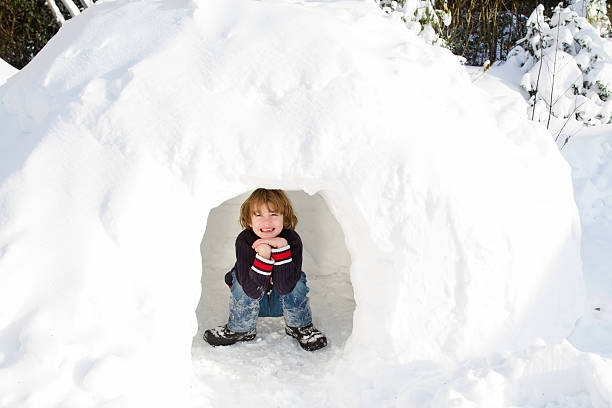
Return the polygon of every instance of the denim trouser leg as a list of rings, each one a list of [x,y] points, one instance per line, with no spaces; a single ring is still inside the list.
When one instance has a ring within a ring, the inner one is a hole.
[[[235,270],[232,272],[233,280],[231,291],[230,308],[228,324],[229,329],[236,332],[246,332],[255,329],[258,316],[265,317],[279,317],[284,315],[286,325],[293,327],[302,327],[306,326],[312,322],[311,311],[309,306],[307,294],[309,290],[306,284],[306,277],[303,272],[293,291],[285,295],[279,295],[275,288],[269,295],[265,293],[260,300],[250,298],[243,290],[236,278]]]
[[[259,312],[259,317],[279,317],[283,316],[283,310],[279,296],[280,296],[276,290],[272,290],[269,294],[264,294],[259,302],[260,307]]]
[[[233,281],[231,289],[231,295],[229,309],[229,317],[227,326],[231,331],[238,332],[247,332],[256,328],[257,319],[260,309],[258,300],[250,298],[243,290],[236,277],[235,271],[232,271]]]
[[[309,289],[306,284],[306,276],[303,271],[300,278],[292,292],[279,296],[284,314],[284,319],[287,326],[296,327],[303,327],[312,323],[311,311],[309,305],[309,301],[307,296]]]

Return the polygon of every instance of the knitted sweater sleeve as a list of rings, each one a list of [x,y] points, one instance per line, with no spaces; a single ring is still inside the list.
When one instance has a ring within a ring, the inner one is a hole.
[[[298,234],[294,231],[287,231],[285,237],[289,244],[282,248],[273,248],[272,255],[274,262],[272,273],[272,277],[275,288],[280,295],[284,295],[290,293],[294,288],[301,276],[302,256],[302,243]]]
[[[244,291],[250,298],[259,299],[268,291],[270,283],[270,278],[274,264],[274,260],[268,260],[259,256],[246,239],[240,234],[236,241],[236,271],[238,280]]]

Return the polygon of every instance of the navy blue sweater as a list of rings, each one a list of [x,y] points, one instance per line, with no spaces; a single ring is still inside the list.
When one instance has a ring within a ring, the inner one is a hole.
[[[278,236],[286,239],[288,244],[285,248],[272,248],[272,259],[268,260],[258,255],[251,246],[259,237],[250,229],[245,229],[238,236],[235,243],[236,251],[236,263],[234,267],[236,271],[237,279],[246,294],[253,299],[259,299],[271,288],[270,277],[272,277],[273,284],[279,294],[283,295],[291,292],[301,277],[302,251],[302,243],[298,233],[284,228]],[[225,283],[231,287],[232,283],[232,275],[230,270],[225,276]]]

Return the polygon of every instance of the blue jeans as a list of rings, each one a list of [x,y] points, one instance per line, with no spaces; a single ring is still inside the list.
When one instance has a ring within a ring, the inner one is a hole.
[[[301,277],[292,291],[285,295],[279,295],[275,288],[269,294],[264,294],[260,300],[250,298],[243,290],[237,279],[235,269],[232,272],[233,281],[231,289],[231,293],[229,317],[227,327],[234,332],[246,332],[255,329],[258,317],[278,317],[283,316],[287,326],[296,327],[303,327],[311,324],[312,320],[307,294],[309,290],[306,284],[306,275],[302,272]]]

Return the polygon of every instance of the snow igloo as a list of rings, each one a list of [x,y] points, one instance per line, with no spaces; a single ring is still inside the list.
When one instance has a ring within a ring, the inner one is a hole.
[[[329,351],[311,355],[326,379],[344,366],[344,381],[359,384],[366,366],[385,380],[396,371],[385,369],[425,361],[448,365],[498,352],[519,350],[537,341],[558,342],[568,335],[582,310],[583,292],[579,251],[580,231],[568,167],[545,130],[524,120],[524,107],[510,103],[500,110],[473,84],[450,51],[426,45],[395,17],[384,14],[373,1],[197,0],[143,1],[102,1],[68,22],[30,64],[0,87],[0,401],[1,407],[75,406],[203,406],[215,389],[194,379],[193,347],[200,347],[196,306],[207,293],[206,278],[202,287],[202,257],[216,256],[199,250],[211,209],[257,187],[280,188],[320,198],[338,223],[351,260],[346,280],[353,286],[355,306],[350,336]],[[243,349],[208,349],[207,353],[240,353]],[[294,356],[271,353],[266,358],[291,360]],[[321,288],[331,300],[335,291]]]

